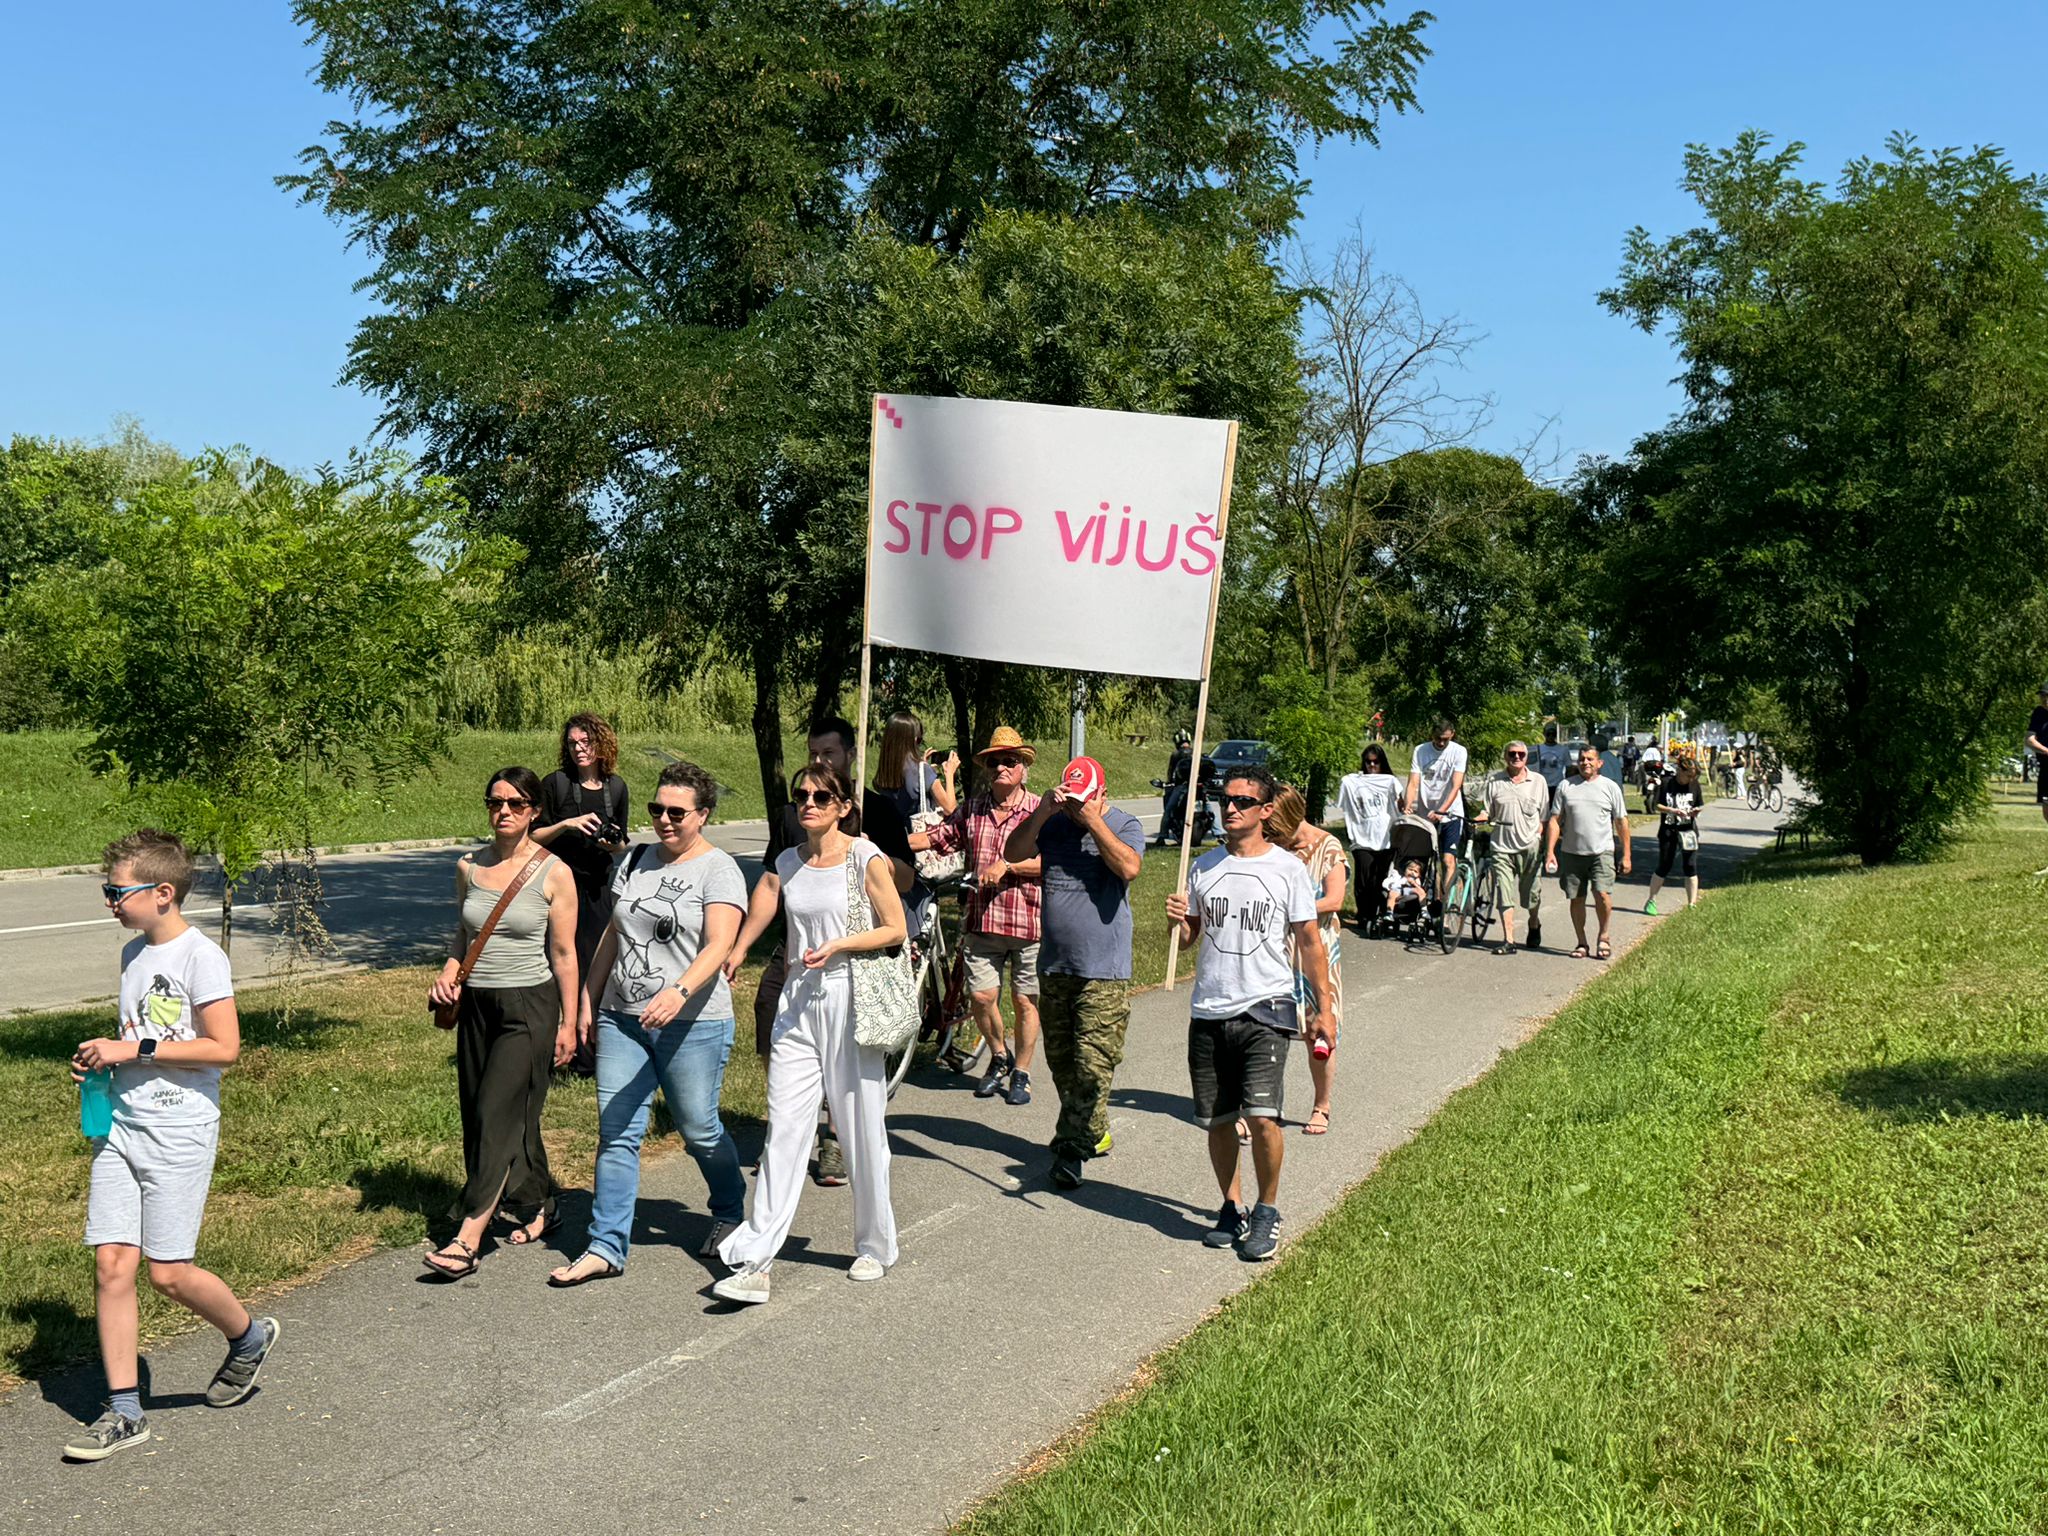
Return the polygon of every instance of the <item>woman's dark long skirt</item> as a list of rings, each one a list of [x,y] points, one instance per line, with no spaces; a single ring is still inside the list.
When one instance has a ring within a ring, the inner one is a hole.
[[[456,1042],[466,1181],[460,1199],[461,1216],[471,1218],[488,1213],[495,1203],[528,1218],[556,1193],[541,1136],[540,1121],[550,1079],[560,1007],[560,993],[553,980],[529,987],[463,987]]]

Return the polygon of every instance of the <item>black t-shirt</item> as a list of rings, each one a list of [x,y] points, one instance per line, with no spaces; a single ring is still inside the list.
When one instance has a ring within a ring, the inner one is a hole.
[[[2028,729],[2028,734],[2036,741],[2048,744],[2048,708],[2036,706],[2031,713]],[[2048,754],[2037,754],[2047,760]]]
[[[908,842],[908,828],[905,819],[887,794],[870,789],[862,791],[861,833],[887,855],[914,869],[914,860]],[[789,847],[801,847],[805,840],[795,804],[787,803],[776,823],[772,825],[763,867],[772,870],[780,853]]]
[[[601,789],[587,789],[568,774],[557,769],[542,782],[541,824],[551,825],[572,817],[596,812],[602,819],[601,831],[608,841],[625,842],[628,825],[628,785],[618,774],[609,775]],[[572,828],[559,833],[547,846],[577,876],[579,885],[609,879],[613,856],[599,845],[599,840]]]
[[[1666,808],[1685,810],[1701,805],[1701,789],[1697,778],[1691,786],[1681,786],[1673,773],[1659,781],[1651,793],[1650,805],[1660,811]],[[1688,817],[1660,817],[1660,832],[1674,833],[1694,823],[1694,818]]]

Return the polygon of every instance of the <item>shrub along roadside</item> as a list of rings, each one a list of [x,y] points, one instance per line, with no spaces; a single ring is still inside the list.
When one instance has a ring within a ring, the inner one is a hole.
[[[1157,1363],[1157,1376],[1042,1474],[1010,1488],[962,1523],[963,1532],[1227,1532],[2025,1529],[2047,1520],[2048,1290],[2034,1260],[2048,1204],[2048,1064],[2034,1006],[2048,975],[2035,935],[2042,834],[2008,817],[1938,863],[1866,874],[1766,858],[1748,883],[1671,922],[1492,1074],[1460,1095],[1264,1279]]]

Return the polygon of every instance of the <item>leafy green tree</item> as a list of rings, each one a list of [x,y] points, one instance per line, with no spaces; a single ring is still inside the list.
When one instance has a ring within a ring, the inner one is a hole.
[[[1405,457],[1379,470],[1372,495],[1381,506],[1389,547],[1396,551],[1368,593],[1357,623],[1356,647],[1390,727],[1401,735],[1424,736],[1437,715],[1450,715],[1469,733],[1480,718],[1519,716],[1525,729],[1533,716],[1541,683],[1574,656],[1584,621],[1558,608],[1540,558],[1552,530],[1569,509],[1563,494],[1533,484],[1517,459],[1463,448]]]
[[[2035,680],[2048,597],[2038,571],[2048,520],[2048,181],[2016,173],[1995,150],[1928,152],[1896,136],[1882,158],[1851,161],[1832,192],[1798,176],[1800,145],[1777,151],[1753,132],[1725,151],[1689,150],[1684,182],[1707,216],[1702,226],[1660,242],[1638,228],[1606,306],[1649,330],[1668,325],[1684,364],[1685,409],[1666,427],[1639,440],[1627,462],[1594,467],[1582,498],[1604,540],[1604,629],[1638,692],[1726,709],[1746,687],[1773,691],[1789,726],[1788,757],[1818,795],[1820,821],[1872,864],[1924,849],[1981,802],[1991,759],[2009,749],[2013,712]]]
[[[1383,114],[1411,106],[1427,14],[1387,20],[1378,0],[1146,0],[1113,7],[1027,0],[884,4],[871,0],[736,0],[688,8],[656,0],[388,0],[299,0],[294,10],[320,47],[319,81],[357,104],[285,183],[345,226],[377,262],[368,287],[380,309],[359,326],[346,375],[385,400],[388,428],[417,438],[491,527],[514,534],[547,568],[521,577],[526,602],[552,615],[595,600],[586,581],[659,551],[672,602],[609,606],[627,625],[651,627],[679,667],[716,645],[753,673],[756,749],[770,807],[782,799],[781,718],[785,686],[804,675],[812,705],[837,697],[852,657],[860,590],[840,511],[866,455],[819,457],[868,392],[955,370],[960,381],[1017,371],[975,368],[970,337],[940,337],[961,364],[876,373],[813,369],[819,394],[775,394],[794,360],[776,352],[816,281],[863,233],[949,261],[964,257],[993,213],[1084,220],[1113,210],[1226,247],[1257,248],[1290,228],[1303,195],[1299,149],[1333,137],[1373,139]],[[618,536],[639,522],[674,527],[681,508],[696,538],[655,546]],[[1056,326],[1067,296],[1012,304]],[[1060,351],[1049,331],[1030,350]],[[1136,344],[1125,359],[1155,366]]]
[[[498,542],[464,543],[456,532],[462,509],[445,482],[411,477],[390,457],[353,457],[343,471],[307,480],[244,453],[212,452],[141,485],[96,520],[97,562],[49,566],[10,595],[5,618],[49,657],[54,684],[77,717],[91,726],[91,766],[126,779],[141,811],[219,859],[228,888],[222,919],[223,943],[231,936],[232,888],[271,845],[303,846],[323,783],[388,782],[425,763],[444,735],[438,715],[444,662],[490,605],[511,552]]]
[[[121,424],[118,437],[99,443],[68,442],[16,436],[0,452],[0,605],[16,589],[49,567],[96,561],[102,518],[143,483],[178,462],[174,451],[149,440],[133,422]],[[0,731],[72,724],[51,680],[49,660],[25,635],[11,629],[0,631]]]

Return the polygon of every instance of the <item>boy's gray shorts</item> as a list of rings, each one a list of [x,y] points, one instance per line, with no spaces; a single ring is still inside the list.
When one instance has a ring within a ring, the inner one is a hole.
[[[138,1124],[117,1117],[110,1135],[96,1143],[92,1164],[85,1242],[88,1246],[119,1244],[139,1247],[146,1258],[161,1262],[183,1262],[193,1259],[218,1145],[219,1121],[158,1125]]]

